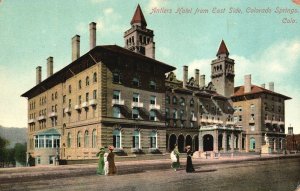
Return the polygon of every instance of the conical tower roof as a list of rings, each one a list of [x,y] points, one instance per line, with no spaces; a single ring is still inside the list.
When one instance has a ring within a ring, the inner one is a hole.
[[[143,26],[147,26],[147,24],[145,18],[141,9],[140,5],[138,3],[138,5],[133,16],[131,21],[131,25],[136,23],[140,23],[142,27]]]
[[[219,48],[218,53],[217,51],[217,56],[221,55],[222,54],[230,55],[229,54],[229,52],[224,41],[225,40],[222,40],[220,45]]]

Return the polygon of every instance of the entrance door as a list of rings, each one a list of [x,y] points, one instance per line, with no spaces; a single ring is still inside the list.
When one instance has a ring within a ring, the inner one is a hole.
[[[203,138],[203,150],[206,151],[213,151],[213,136],[208,134],[206,135],[204,135]]]

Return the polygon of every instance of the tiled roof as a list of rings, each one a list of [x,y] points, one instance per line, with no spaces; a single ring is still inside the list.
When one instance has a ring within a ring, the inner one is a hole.
[[[224,41],[225,40],[222,40],[220,45],[219,48],[218,53],[217,51],[217,56],[221,54],[225,54],[229,55],[229,52]]]
[[[131,21],[131,24],[137,23],[141,23],[143,26],[147,26],[147,24],[142,11],[140,6],[138,3],[138,5]]]
[[[255,94],[260,93],[264,93],[276,95],[281,97],[285,99],[292,99],[289,97],[272,91],[255,85],[251,85],[251,91],[247,93],[244,92],[244,86],[239,86],[234,88],[234,95],[231,97],[235,97],[245,95]]]

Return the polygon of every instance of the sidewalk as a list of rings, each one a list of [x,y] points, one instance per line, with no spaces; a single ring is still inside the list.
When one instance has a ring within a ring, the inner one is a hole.
[[[50,166],[23,167],[15,168],[8,168],[0,169],[0,183],[8,182],[12,182],[20,179],[29,181],[29,180],[37,178],[42,179],[46,179],[50,177],[48,176],[53,176],[57,178],[61,177],[90,176],[96,174],[97,163],[92,164],[82,164],[72,165]],[[290,158],[300,158],[300,154],[295,154],[291,155],[265,155],[261,156],[257,155],[243,156],[228,157],[224,157],[216,159],[193,158],[193,164],[195,168],[202,166],[209,165],[213,165],[229,163],[240,163],[250,161],[275,160],[280,160]],[[170,159],[161,159],[159,160],[153,160],[131,161],[126,161],[116,162],[117,169],[118,169],[118,175],[136,173],[147,171],[156,170],[163,170],[170,169],[171,163]],[[185,169],[186,158],[180,158],[181,167]]]

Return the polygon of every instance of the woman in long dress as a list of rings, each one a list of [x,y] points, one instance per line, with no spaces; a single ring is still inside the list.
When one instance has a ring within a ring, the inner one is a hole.
[[[175,146],[172,152],[171,153],[171,158],[172,164],[171,166],[176,172],[178,168],[180,168],[179,153],[177,145],[175,143]]]
[[[109,152],[107,157],[108,165],[108,174],[106,175],[113,175],[117,173],[117,171],[114,160],[114,154],[113,152],[114,148],[113,146],[109,146]]]
[[[97,154],[96,156],[99,157],[97,172],[98,175],[103,175],[105,174],[104,167],[104,157],[105,151],[103,147],[101,148],[100,149],[100,150]]]
[[[187,157],[186,168],[186,172],[191,173],[189,172],[194,172],[195,170],[193,166],[192,161],[193,151],[192,153],[191,148],[189,145],[186,147],[187,153]]]

